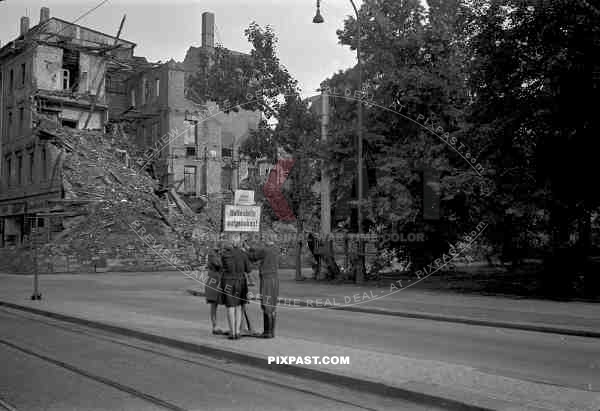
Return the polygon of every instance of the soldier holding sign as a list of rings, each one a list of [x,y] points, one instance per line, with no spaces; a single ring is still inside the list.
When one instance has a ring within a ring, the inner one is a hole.
[[[274,338],[275,334],[276,316],[276,306],[278,301],[279,289],[278,267],[279,265],[279,253],[273,241],[267,241],[264,246],[250,248],[249,253],[250,260],[254,262],[260,262],[259,272],[260,282],[261,307],[263,314],[264,331],[262,337],[265,338]]]

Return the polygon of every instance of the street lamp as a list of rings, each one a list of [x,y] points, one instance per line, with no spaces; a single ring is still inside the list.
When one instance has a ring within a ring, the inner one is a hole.
[[[362,244],[363,221],[362,214],[363,178],[363,121],[362,102],[359,100],[358,109],[358,121],[357,156],[357,197],[358,201],[357,208],[358,230],[358,242],[359,264],[356,274],[356,282],[361,284],[364,280],[364,254]],[[359,90],[362,91],[362,63],[360,49],[361,51],[361,28],[359,12],[354,0],[349,0],[356,14],[357,28],[357,55],[359,79]],[[325,21],[320,12],[320,0],[317,0],[317,11],[312,23],[319,24]]]
[[[324,20],[321,14],[320,13],[320,0],[317,0],[317,11],[315,16],[313,20],[313,23],[317,24],[324,23]]]

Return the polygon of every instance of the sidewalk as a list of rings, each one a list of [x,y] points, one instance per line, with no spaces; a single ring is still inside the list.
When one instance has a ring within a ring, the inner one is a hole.
[[[207,320],[208,305],[184,292],[191,282],[174,273],[134,275],[125,274],[42,276],[40,282],[43,301],[30,301],[32,276],[0,276],[0,300],[6,304],[57,314],[95,326],[103,324],[123,333],[185,348],[220,356],[306,377],[330,381],[373,392],[419,399],[446,405],[469,404],[464,409],[525,410],[583,410],[597,411],[600,407],[600,394],[592,392],[498,376],[466,366],[430,360],[408,358],[404,356],[347,346],[327,344],[309,337],[302,339],[280,336],[272,340],[261,340],[250,338],[234,341],[211,336]],[[330,355],[350,356],[351,365],[327,365],[267,366],[267,356],[299,356]]]
[[[280,305],[284,308],[294,309],[333,308],[348,311],[451,322],[578,336],[600,338],[600,304],[579,302],[561,302],[542,300],[510,298],[506,297],[465,295],[449,292],[440,292],[421,290],[417,286],[391,291],[389,286],[341,284],[330,284],[311,280],[295,281],[294,270],[280,270]],[[187,290],[191,295],[204,296],[204,285],[192,280]],[[253,288],[253,300],[258,294],[258,288]]]

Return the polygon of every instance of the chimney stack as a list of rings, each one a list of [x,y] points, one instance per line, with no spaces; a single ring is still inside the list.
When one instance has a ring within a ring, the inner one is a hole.
[[[215,17],[214,13],[207,12],[202,13],[202,48],[206,47],[213,48],[214,46]]]
[[[50,18],[50,9],[47,7],[42,7],[40,10],[40,24],[45,22],[49,20]]]
[[[29,30],[30,26],[30,21],[29,17],[22,16],[20,22],[20,34],[21,36],[26,34]]]

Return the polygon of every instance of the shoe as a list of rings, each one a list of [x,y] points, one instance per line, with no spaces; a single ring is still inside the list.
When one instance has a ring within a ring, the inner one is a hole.
[[[229,335],[227,338],[230,340],[234,340],[237,339],[235,335]]]
[[[225,331],[217,328],[215,329],[213,329],[212,332],[213,335],[228,335],[228,332]]]

